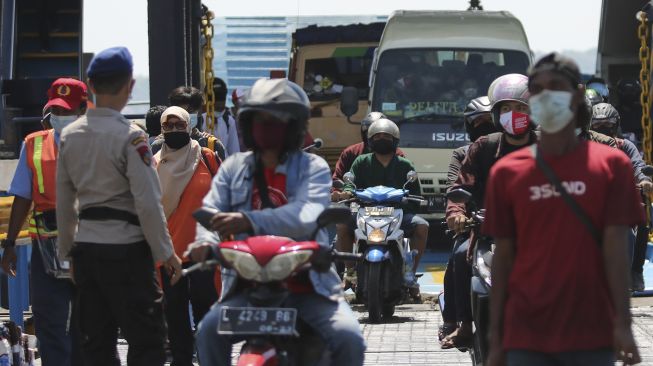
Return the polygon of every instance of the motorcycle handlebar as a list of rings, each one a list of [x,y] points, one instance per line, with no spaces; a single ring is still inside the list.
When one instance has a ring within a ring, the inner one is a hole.
[[[414,196],[407,196],[409,197],[405,197],[401,200],[404,202],[411,202],[416,203],[422,205],[426,205],[428,201],[425,200],[421,198],[417,198]]]
[[[215,267],[220,265],[220,261],[216,259],[211,259],[201,262],[197,263],[187,268],[182,270],[182,276],[187,276],[191,273],[201,270],[207,270]],[[341,252],[334,250],[332,253],[332,259],[335,261],[363,261],[363,255],[359,253],[358,254],[345,252]]]
[[[334,249],[332,256],[333,260],[344,261],[362,261],[363,259],[363,255],[359,253],[351,253],[335,251]]]
[[[210,259],[212,260],[209,260],[197,263],[187,268],[182,270],[182,276],[186,276],[191,273],[200,270],[204,270],[212,268],[218,265],[219,265],[219,261],[214,259]]]

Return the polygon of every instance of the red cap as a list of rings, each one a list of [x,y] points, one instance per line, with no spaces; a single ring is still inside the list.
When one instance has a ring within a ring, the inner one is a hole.
[[[48,91],[48,101],[43,110],[45,110],[51,107],[56,106],[69,110],[74,110],[78,108],[81,102],[87,101],[88,97],[86,84],[78,80],[70,78],[61,78],[56,80],[55,80]]]

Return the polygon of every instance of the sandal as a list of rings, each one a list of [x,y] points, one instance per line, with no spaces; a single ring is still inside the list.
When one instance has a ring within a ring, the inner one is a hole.
[[[473,334],[466,334],[460,335],[452,333],[441,341],[441,349],[462,348],[470,348],[473,344]]]
[[[438,338],[441,343],[446,337],[452,333],[457,329],[457,325],[455,323],[451,324],[446,324],[446,323],[439,326],[438,331]]]

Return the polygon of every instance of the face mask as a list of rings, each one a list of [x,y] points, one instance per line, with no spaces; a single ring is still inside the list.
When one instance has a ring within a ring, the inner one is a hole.
[[[493,123],[483,123],[478,126],[470,129],[469,136],[471,142],[475,141],[480,137],[493,133],[497,131]]]
[[[465,97],[469,99],[476,97],[478,92],[476,88],[466,88],[464,92]]]
[[[52,114],[50,116],[50,123],[53,128],[57,133],[61,133],[64,127],[65,127],[79,118],[80,117],[75,115],[71,116],[59,116]]]
[[[559,132],[569,124],[573,118],[574,114],[571,109],[571,101],[573,96],[571,92],[563,91],[544,90],[543,92],[531,97],[529,101],[531,116],[534,122],[538,124],[543,132],[551,134]]]
[[[500,123],[506,133],[510,135],[517,136],[527,133],[530,127],[530,119],[528,114],[526,114],[514,111],[510,111],[500,115]]]
[[[385,139],[381,139],[377,140],[369,140],[371,150],[382,155],[386,155],[392,153],[396,150],[396,146],[394,141],[389,140]]]
[[[575,131],[576,136],[580,136],[582,133],[584,131],[580,128],[576,128]]]
[[[263,150],[270,149],[278,149],[284,147],[287,125],[286,123],[254,123],[252,128],[253,138],[255,143],[258,148]]]
[[[188,132],[182,131],[178,131],[174,132],[167,132],[163,134],[165,144],[169,147],[173,149],[179,149],[187,145],[190,141],[190,136]]]
[[[190,114],[190,119],[189,123],[190,127],[191,130],[195,128],[198,124],[198,115],[196,114]]]

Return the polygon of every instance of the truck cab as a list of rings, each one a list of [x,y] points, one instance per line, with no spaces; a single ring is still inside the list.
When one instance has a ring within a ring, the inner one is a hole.
[[[378,22],[369,24],[358,24],[339,26],[311,26],[297,30],[293,35],[293,44],[290,67],[289,78],[305,90],[311,102],[311,114],[309,129],[311,135],[324,141],[323,147],[318,151],[333,169],[343,149],[350,145],[361,142],[360,127],[356,122],[362,120],[368,107],[367,100],[369,89],[368,81],[374,53],[386,23]],[[357,113],[350,120],[340,111],[339,104],[341,92],[346,87],[356,87],[358,95],[355,102],[359,107]]]
[[[398,124],[401,136],[399,145],[416,167],[419,177],[423,194],[429,201],[427,218],[438,219],[443,217],[446,206],[445,192],[448,167],[454,149],[470,142],[464,128],[463,113],[465,107],[471,99],[485,95],[491,82],[499,76],[510,73],[525,73],[533,60],[526,35],[519,20],[507,12],[473,11],[409,11],[401,10],[393,13],[388,20],[375,56],[370,77],[369,111],[380,111]]]

